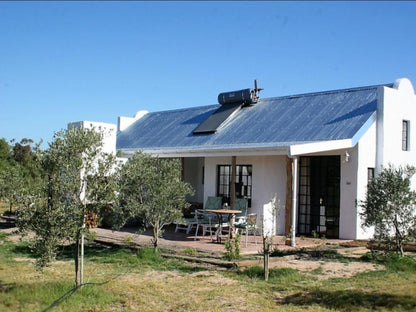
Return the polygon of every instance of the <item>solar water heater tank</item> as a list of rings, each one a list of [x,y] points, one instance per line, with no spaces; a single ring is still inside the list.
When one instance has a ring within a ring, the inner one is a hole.
[[[257,102],[257,98],[254,90],[249,88],[246,89],[238,90],[237,91],[225,92],[219,94],[218,97],[218,103],[222,105],[230,104],[235,103],[240,103],[245,105],[249,105]]]

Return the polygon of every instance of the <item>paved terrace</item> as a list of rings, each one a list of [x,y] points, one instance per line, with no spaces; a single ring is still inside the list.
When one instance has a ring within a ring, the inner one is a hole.
[[[175,225],[166,227],[163,237],[159,239],[159,246],[167,249],[180,251],[188,248],[192,248],[202,253],[215,257],[219,257],[225,252],[224,239],[219,243],[211,240],[209,235],[203,236],[200,234],[195,238],[195,233],[187,234],[183,231],[175,232]],[[152,246],[152,232],[148,230],[140,234],[136,234],[137,228],[133,227],[126,227],[119,231],[113,231],[109,229],[99,228],[95,228],[90,231],[97,233],[96,240],[100,242],[118,245],[127,245],[132,244],[138,246]],[[303,248],[307,249],[321,247],[329,247],[336,245],[347,247],[366,246],[366,241],[341,240],[337,239],[324,239],[305,237],[296,237],[296,247],[293,247],[285,245],[285,236],[274,236],[272,249],[287,250],[298,250]],[[245,247],[245,236],[242,235],[240,243],[240,253],[243,255],[257,255],[261,252],[262,246],[262,241],[260,236],[255,237],[249,234],[247,247]],[[17,238],[15,223],[0,219],[0,231],[11,234]]]
[[[214,241],[211,241],[210,235],[202,236],[200,232],[196,238],[194,232],[187,234],[183,231],[175,232],[175,225],[166,227],[163,237],[159,239],[159,247],[177,250],[189,248],[193,248],[199,251],[218,255],[225,251],[224,238],[221,243],[215,242],[215,237],[213,237]],[[131,243],[140,246],[152,246],[152,235],[151,231],[146,231],[140,235],[136,234],[137,228],[131,227],[127,227],[119,231],[113,231],[108,229],[96,228],[92,230],[97,233],[96,240],[108,243],[119,244],[124,244]],[[280,250],[289,250],[305,248],[314,248],[325,245],[342,245],[346,246],[357,245],[353,241],[349,240],[327,239],[296,237],[296,247],[293,247],[285,245],[285,236],[273,236],[273,248],[277,248]],[[245,235],[241,235],[240,252],[243,255],[255,255],[260,253],[262,246],[262,238],[258,236],[249,235],[247,247],[245,245]]]

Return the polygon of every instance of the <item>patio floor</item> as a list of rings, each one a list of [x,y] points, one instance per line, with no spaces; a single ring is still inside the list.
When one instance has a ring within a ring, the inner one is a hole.
[[[183,231],[175,232],[175,226],[171,225],[166,228],[162,238],[159,239],[159,246],[174,250],[180,249],[193,248],[202,252],[214,254],[220,254],[225,252],[224,239],[219,243],[211,240],[210,235],[202,236],[200,232],[196,238],[194,232],[187,234]],[[131,227],[126,227],[119,231],[115,231],[99,228],[93,229],[97,234],[96,240],[104,242],[123,245],[130,243],[140,246],[152,246],[152,235],[151,231],[146,231],[140,235],[136,234],[137,228]],[[272,249],[287,250],[306,248],[315,248],[320,246],[335,245],[346,245],[354,243],[350,240],[328,239],[310,238],[306,237],[296,238],[296,247],[293,247],[285,245],[285,236],[274,236]],[[245,235],[241,235],[240,252],[243,255],[258,255],[262,248],[262,239],[259,235],[255,238],[252,234],[248,236],[247,248],[245,245]],[[255,242],[257,239],[257,245]]]

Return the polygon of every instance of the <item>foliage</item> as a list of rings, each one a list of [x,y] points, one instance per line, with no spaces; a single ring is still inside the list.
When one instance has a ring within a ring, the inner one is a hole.
[[[158,243],[158,238],[163,234],[163,227],[173,222],[181,220],[182,216],[182,209],[190,205],[185,201],[186,195],[194,193],[191,186],[181,180],[181,165],[178,159],[163,159],[155,157],[139,152],[133,155],[121,169],[119,176],[119,203],[118,208],[124,224],[130,218],[141,218],[145,226],[153,228],[153,244],[155,249],[157,249]]]
[[[241,234],[237,232],[236,237],[232,239],[228,237],[226,241],[225,242],[225,251],[224,258],[230,261],[233,260],[238,259],[241,257],[240,252],[240,246]]]
[[[3,138],[1,139],[0,140],[0,170],[2,170],[4,165],[7,164],[7,163],[11,157],[11,148],[8,142]]]
[[[39,164],[38,159],[41,154],[38,143],[34,148],[31,144],[34,142],[29,139],[23,139],[20,143],[16,143],[12,148],[3,138],[0,142],[0,199],[8,203],[9,205],[9,212],[12,213],[15,206],[24,205],[25,201],[29,195],[35,189],[41,184],[41,170]]]
[[[382,254],[370,253],[366,253],[361,257],[361,261],[373,262],[385,265],[390,271],[397,272],[409,272],[416,273],[416,260],[409,256],[405,256],[401,257],[394,253]]]
[[[416,169],[410,166],[395,168],[390,164],[375,178],[369,182],[365,200],[359,204],[363,210],[361,214],[364,220],[363,227],[375,226],[375,231],[374,238],[385,243],[394,249],[403,257],[403,243],[416,238],[416,192],[411,189],[411,179],[414,174]]]
[[[113,193],[108,189],[111,183],[103,183],[103,179],[111,180],[111,171],[115,160],[113,156],[102,153],[102,135],[97,129],[87,129],[75,128],[56,133],[52,142],[42,156],[40,162],[45,180],[44,184],[30,196],[30,201],[19,212],[18,224],[20,231],[24,234],[30,231],[35,234],[32,244],[32,249],[37,259],[36,263],[37,269],[42,269],[56,257],[57,247],[64,243],[75,243],[76,249],[74,254],[75,268],[75,278],[77,286],[82,283],[80,273],[80,249],[81,239],[86,231],[85,224],[85,219],[87,203],[89,203],[89,209],[93,209],[103,203],[110,200]]]
[[[26,185],[26,180],[23,176],[22,171],[19,167],[21,166],[17,165],[10,165],[6,168],[0,171],[0,198],[9,204],[9,212],[12,213],[14,205],[18,202],[21,197],[23,197],[27,190],[25,187]]]
[[[275,282],[279,280],[284,280],[294,282],[299,281],[305,279],[299,272],[299,271],[292,268],[271,268],[269,271],[269,278]],[[252,266],[241,272],[241,273],[253,279],[259,279],[264,278],[264,271],[262,267],[258,266]]]

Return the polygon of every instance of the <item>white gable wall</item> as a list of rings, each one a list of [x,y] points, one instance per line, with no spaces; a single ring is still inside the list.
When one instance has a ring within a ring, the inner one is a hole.
[[[377,112],[377,170],[380,171],[390,163],[396,166],[408,164],[416,167],[416,98],[413,87],[408,79],[398,79],[393,88],[384,87],[380,88]],[[410,151],[402,151],[402,120],[410,120],[410,134],[409,132],[410,147]]]

